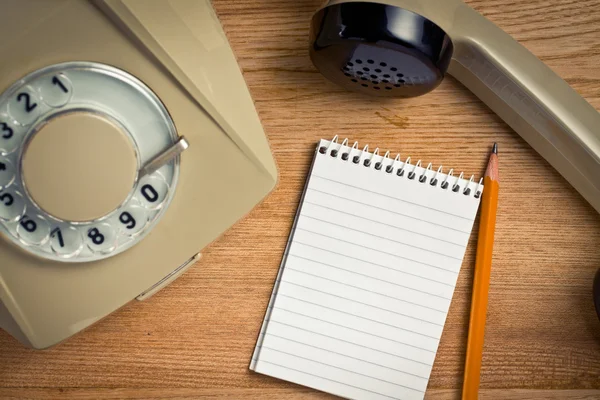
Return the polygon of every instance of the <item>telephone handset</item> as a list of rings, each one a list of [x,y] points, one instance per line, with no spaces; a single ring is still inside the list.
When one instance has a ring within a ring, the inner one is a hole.
[[[37,348],[45,348],[62,341],[135,298],[146,298],[169,282],[191,264],[200,249],[211,242],[269,193],[276,183],[277,173],[270,149],[238,65],[209,1],[180,0],[176,2],[137,0],[59,1],[1,0],[6,22],[0,30],[15,39],[2,45],[4,54],[10,54],[0,66],[0,301],[0,326],[25,344]]]

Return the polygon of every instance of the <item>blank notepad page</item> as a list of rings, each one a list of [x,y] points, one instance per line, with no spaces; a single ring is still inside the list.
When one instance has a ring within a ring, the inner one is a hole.
[[[479,204],[482,185],[440,171],[386,156],[333,142],[322,140],[319,144],[254,353],[250,367],[254,371],[348,398],[357,399],[423,399],[465,251]]]

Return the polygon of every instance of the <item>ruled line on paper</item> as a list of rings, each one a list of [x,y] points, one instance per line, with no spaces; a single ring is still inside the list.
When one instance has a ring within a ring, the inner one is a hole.
[[[335,180],[321,176],[317,175],[313,173],[311,178],[317,178],[325,180],[356,189],[367,192],[370,194],[374,194],[382,196],[402,202],[420,207],[446,215],[450,215],[458,218],[470,221],[472,218],[465,217],[460,215],[430,207],[417,203],[409,201],[392,196],[381,193],[376,191],[370,190],[365,189],[361,187],[349,184]]]
[[[397,272],[434,282],[451,287],[454,287],[454,285],[439,281],[419,275],[411,273],[391,267],[380,264],[375,263],[369,260],[366,260],[351,256],[341,253],[335,252],[329,249],[316,246],[295,240],[294,243],[300,244],[304,246],[310,247],[315,249],[331,253],[336,255],[345,257],[371,265],[389,269]],[[288,252],[287,255],[292,254]]]
[[[383,382],[396,386],[411,390],[422,393],[424,393],[424,391],[407,386],[392,382],[379,378],[371,376],[358,372],[350,370],[330,364],[297,355],[276,349],[268,347],[263,345],[262,347],[279,353],[298,358],[306,360],[332,368],[338,369],[347,372],[366,377],[367,378]]]
[[[352,202],[358,204],[394,214],[412,219],[418,221],[433,225],[468,235],[470,235],[470,232],[461,230],[448,226],[434,222],[415,217],[407,214],[400,213],[396,211],[389,210],[384,208],[375,206],[372,204],[362,202],[349,198],[338,195],[340,194],[335,194],[308,187],[306,191],[312,191],[317,192],[334,197]]]
[[[281,325],[289,326],[288,327],[300,330],[324,337],[353,345],[377,352],[409,361],[423,365],[429,367],[433,365],[428,363],[427,363],[409,358],[404,356],[400,356],[395,354],[380,350],[353,342],[342,339],[338,337],[327,335],[317,332],[296,326],[288,324],[275,320],[270,321]]]
[[[417,375],[406,371],[401,370],[384,365],[368,361],[350,356],[349,355],[333,351],[332,350],[316,346],[306,343],[288,338],[270,333],[264,333],[261,335],[276,337],[288,341],[293,342],[327,352],[349,358],[366,363],[378,366],[378,367],[385,368],[418,378],[427,380],[430,377]],[[398,357],[397,356],[390,354],[392,356]],[[408,360],[411,361],[418,362],[413,360]],[[377,349],[373,351],[378,351]]]
[[[284,294],[280,294],[279,296],[286,297],[298,301],[316,306],[358,318],[390,327],[417,335],[429,338],[429,339],[440,340],[440,337],[433,336],[425,334],[404,328],[389,324],[369,318],[347,312],[308,301]],[[274,308],[283,309],[278,307]]]
[[[308,230],[304,228],[298,228],[297,226],[296,231],[301,230],[313,234],[331,239],[350,244],[355,246],[382,253],[419,264],[430,267],[438,269],[458,275],[458,272],[448,269],[443,268],[430,264],[422,262],[395,254],[383,251],[362,245],[352,242],[341,239],[316,232]]]
[[[404,246],[438,255],[460,261],[462,261],[462,258],[455,257],[444,253],[413,245],[392,239],[388,237],[377,235],[369,232],[363,231],[343,225],[321,219],[304,214],[302,214],[300,218],[307,218],[312,219],[317,221],[349,230],[381,239],[390,241]]]
[[[325,266],[333,268],[347,272],[353,274],[365,277],[371,279],[383,282],[409,290],[432,296],[446,300],[452,301],[452,297],[446,297],[438,295],[425,291],[393,282],[374,277],[374,276],[356,272],[329,264],[318,261],[313,260],[303,257],[298,256],[292,253],[288,253],[288,255],[297,258],[302,259]],[[290,269],[297,271],[301,271],[294,269]]]
[[[417,321],[427,323],[435,326],[442,327],[445,325],[440,324],[405,314],[399,313],[395,311],[388,309],[361,302],[357,300],[348,298],[312,288],[288,281],[281,281],[287,284],[295,286],[300,287],[307,290],[318,292],[322,294],[334,297],[366,306],[379,309],[383,311],[389,312],[404,317],[416,320]]]
[[[304,374],[333,382],[339,384],[349,387],[372,393],[381,396],[396,400],[401,400],[401,399],[380,393],[367,389],[357,386],[352,385],[342,382],[334,380],[300,370],[292,368],[278,364],[263,360],[258,360],[261,362],[277,366],[281,368],[287,369]]]
[[[365,291],[378,295],[390,298],[396,300],[401,301],[405,303],[435,311],[445,314],[447,311],[434,308],[433,307],[425,306],[421,304],[412,302],[395,297],[384,294],[363,288],[358,286],[352,285],[338,281],[302,271],[293,269],[291,268],[287,268],[288,270],[292,270],[296,272],[312,276],[321,279],[336,283],[342,285]],[[281,282],[285,282],[285,280],[281,280]]]
[[[378,335],[358,329],[350,327],[322,319],[312,316],[300,313],[283,308],[276,306],[269,307],[271,308],[279,310],[302,316],[311,319],[325,323],[354,331],[371,336],[384,339],[409,347],[422,351],[435,354],[435,351],[427,349],[407,343],[402,342],[382,336]]]
[[[386,226],[406,232],[442,242],[459,247],[460,249],[465,247],[461,244],[442,239],[436,237],[413,231],[395,225],[389,224],[369,218],[364,217],[356,214],[350,213],[337,209],[319,204],[315,202],[308,201],[304,201],[304,204],[309,204],[329,210],[335,212],[343,214],[368,221],[378,224]],[[311,217],[305,214],[302,215],[305,216]],[[324,222],[326,221],[320,220]],[[312,218],[318,219],[313,217]]]

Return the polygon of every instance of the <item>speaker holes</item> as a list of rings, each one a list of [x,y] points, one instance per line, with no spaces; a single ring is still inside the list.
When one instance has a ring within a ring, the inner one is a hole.
[[[405,81],[408,79],[403,73],[400,73],[398,67],[390,66],[387,62],[370,59],[357,59],[347,62],[340,71],[346,76],[349,77],[351,82],[358,83],[365,88],[372,88],[375,90],[380,90],[391,91],[395,88],[400,88],[413,84]],[[367,63],[369,66],[362,66]]]

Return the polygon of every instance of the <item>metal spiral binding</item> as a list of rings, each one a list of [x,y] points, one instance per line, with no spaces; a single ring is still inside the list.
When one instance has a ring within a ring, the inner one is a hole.
[[[415,164],[411,164],[411,157],[406,158],[401,167],[396,167],[396,163],[402,163],[399,152],[393,160],[390,156],[390,151],[388,151],[382,156],[378,147],[370,153],[368,144],[361,151],[357,141],[352,146],[348,146],[349,141],[346,137],[340,145],[337,134],[332,140],[328,146],[322,146],[317,150],[322,154],[328,154],[332,157],[358,164],[362,163],[363,167],[372,168],[383,173],[393,174],[395,169],[397,177],[405,177],[410,180],[415,180],[424,184],[428,182],[430,186],[439,187],[445,190],[449,189],[453,192],[457,193],[462,192],[459,183],[464,177],[464,173],[461,172],[456,178],[454,175],[454,170],[450,169],[441,183],[437,176],[443,174],[443,166],[439,166],[434,175],[428,181],[427,172],[433,171],[433,164],[429,163],[422,173],[417,177],[416,172],[418,168],[422,168],[422,161],[418,160]],[[481,194],[482,178],[476,184],[474,174],[462,190],[463,195],[468,196],[474,192],[474,198],[480,198]],[[341,147],[350,147],[350,151],[340,154]],[[373,162],[376,157],[381,157],[382,159],[374,163]],[[359,152],[351,158],[349,157],[355,152]]]

